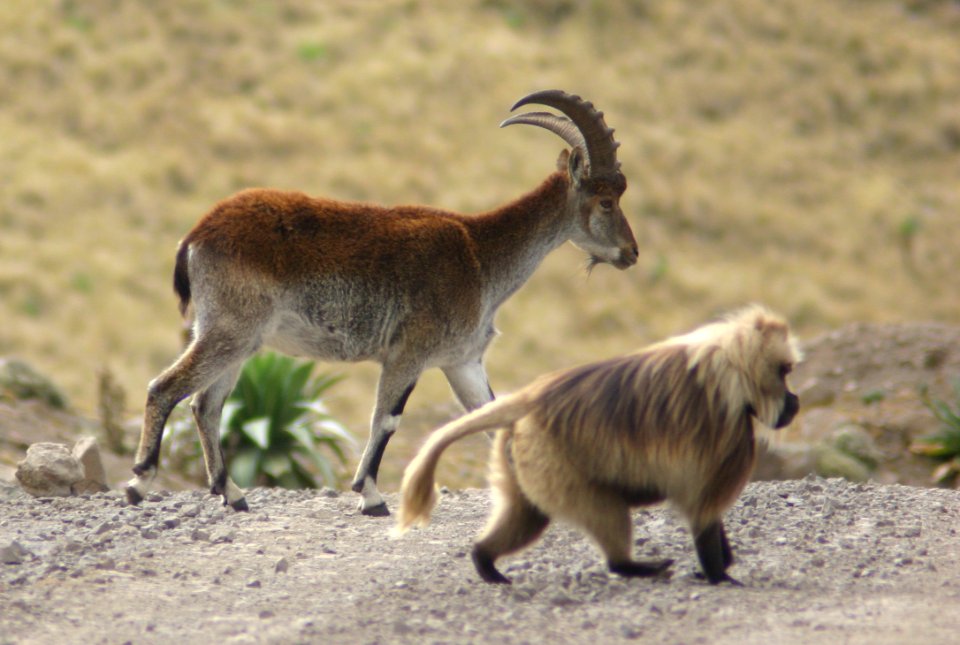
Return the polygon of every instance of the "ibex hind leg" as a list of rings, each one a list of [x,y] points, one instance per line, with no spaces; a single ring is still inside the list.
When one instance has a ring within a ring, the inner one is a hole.
[[[150,383],[145,408],[144,419],[133,471],[136,476],[127,483],[126,492],[129,503],[137,504],[143,499],[156,475],[160,454],[161,442],[166,421],[175,406],[191,394],[206,387],[217,379],[225,368],[245,357],[246,353],[237,349],[240,344],[206,341],[201,337],[192,343],[175,363]]]
[[[203,449],[206,470],[211,493],[222,497],[224,505],[228,505],[238,511],[245,511],[249,510],[243,491],[232,480],[229,476],[220,441],[219,431],[223,405],[235,385],[242,363],[235,363],[223,373],[216,382],[195,395],[191,405]]]
[[[127,499],[132,504],[140,503],[148,491],[156,475],[159,461],[161,442],[166,421],[175,406],[194,391],[194,384],[192,379],[182,377],[188,358],[186,353],[178,361],[149,384],[142,429],[133,469],[135,476],[128,483],[126,490]]]

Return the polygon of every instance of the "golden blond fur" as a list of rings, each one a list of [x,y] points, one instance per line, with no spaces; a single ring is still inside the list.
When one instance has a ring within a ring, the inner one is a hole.
[[[405,471],[397,529],[426,524],[435,502],[434,472],[441,453],[453,442],[472,433],[498,428],[489,467],[495,507],[472,555],[480,575],[489,582],[509,582],[494,566],[495,559],[534,542],[553,517],[568,521],[592,535],[604,553],[612,571],[626,575],[656,575],[672,562],[645,563],[632,561],[630,507],[670,500],[689,521],[705,576],[713,583],[731,579],[726,573],[733,557],[720,519],[747,483],[755,461],[754,419],[773,429],[788,424],[798,409],[797,397],[787,389],[786,376],[800,355],[784,321],[764,308],[755,305],[682,336],[672,338],[635,353],[550,374],[435,431]]]

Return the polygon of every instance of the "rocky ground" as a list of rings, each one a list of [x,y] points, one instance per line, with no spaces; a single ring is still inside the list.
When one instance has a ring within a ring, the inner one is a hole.
[[[41,501],[5,484],[0,490],[0,643],[14,643],[81,642],[87,643],[228,642],[449,643],[453,642],[562,643],[645,641],[663,643],[895,643],[954,642],[960,633],[960,559],[956,558],[960,520],[960,492],[809,477],[801,481],[752,483],[728,515],[727,528],[738,561],[730,571],[744,586],[711,586],[693,576],[698,567],[687,530],[666,507],[635,514],[635,541],[638,558],[675,558],[669,578],[625,580],[607,573],[591,543],[565,526],[553,526],[537,546],[505,561],[504,572],[515,581],[510,587],[486,585],[477,578],[468,556],[471,538],[481,527],[489,505],[486,491],[470,490],[445,494],[430,526],[397,539],[390,536],[391,519],[359,516],[353,495],[324,491],[252,490],[250,513],[235,513],[200,491],[153,494],[141,507],[130,507],[117,492]]]
[[[625,580],[607,573],[595,548],[576,531],[557,525],[533,548],[505,561],[504,572],[515,581],[511,587],[488,586],[478,579],[468,557],[470,543],[483,524],[489,504],[486,490],[453,491],[444,495],[430,527],[394,540],[391,519],[359,516],[354,494],[257,489],[249,492],[250,513],[236,513],[168,471],[142,507],[130,507],[118,491],[66,498],[31,498],[12,482],[13,467],[0,472],[0,644],[71,641],[91,643],[210,642],[341,642],[346,643],[523,642],[794,643],[896,643],[953,642],[960,638],[960,546],[960,491],[928,488],[933,463],[910,453],[909,445],[938,426],[916,394],[926,384],[935,397],[953,402],[951,384],[960,374],[960,329],[941,325],[854,325],[805,343],[807,359],[793,377],[805,409],[793,427],[773,440],[774,457],[761,464],[776,478],[794,470],[802,479],[751,483],[726,518],[737,561],[730,573],[745,585],[712,587],[693,576],[698,567],[688,531],[667,507],[635,513],[636,557],[674,559],[670,576],[654,580]],[[0,403],[0,460],[12,465],[32,440],[72,440],[96,427],[36,402]],[[109,483],[119,484],[128,477],[130,457],[103,453]],[[835,469],[869,484],[803,474]]]

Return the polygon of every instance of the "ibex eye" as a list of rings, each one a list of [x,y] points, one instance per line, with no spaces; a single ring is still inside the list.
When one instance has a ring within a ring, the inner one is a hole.
[[[607,210],[613,209],[614,203],[612,199],[604,199],[600,201],[600,203],[601,207]]]

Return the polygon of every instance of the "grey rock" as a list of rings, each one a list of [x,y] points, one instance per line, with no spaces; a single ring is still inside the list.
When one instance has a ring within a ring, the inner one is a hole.
[[[858,460],[871,470],[876,468],[880,462],[884,459],[884,455],[877,446],[872,436],[863,428],[854,424],[847,424],[837,429],[831,438],[833,444],[836,449]]]
[[[28,558],[32,555],[31,553],[17,542],[14,541],[0,549],[0,560],[3,564],[14,565],[23,563]]]
[[[870,472],[868,467],[856,458],[829,445],[819,447],[817,458],[817,473],[825,477],[841,477],[853,482],[863,482],[869,480]]]
[[[109,490],[106,480],[106,475],[96,438],[87,436],[80,439],[73,447],[72,454],[80,464],[83,470],[83,479],[73,485],[74,494],[100,493]]]
[[[18,465],[16,477],[25,491],[37,497],[69,496],[73,494],[73,485],[81,481],[84,477],[82,466],[65,445],[44,442],[31,445],[28,449],[25,458]]]

